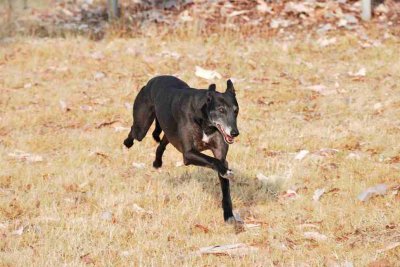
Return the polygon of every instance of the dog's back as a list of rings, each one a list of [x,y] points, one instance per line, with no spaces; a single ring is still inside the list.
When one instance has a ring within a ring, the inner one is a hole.
[[[174,100],[179,93],[183,93],[191,91],[196,91],[198,90],[191,89],[187,83],[173,76],[164,75],[155,77],[148,81],[148,82],[139,92],[134,102],[133,109],[134,124],[132,125],[130,133],[124,142],[125,146],[129,148],[133,145],[133,140],[135,139],[141,141],[147,133],[152,123],[156,120],[156,133],[160,131],[160,127],[156,117],[156,109],[162,109],[161,105],[171,106],[169,102]],[[153,135],[156,141],[159,141],[159,137]],[[158,115],[161,117],[168,114],[164,113]]]
[[[190,88],[188,84],[174,76],[162,75],[164,76],[159,76],[155,77],[148,81],[148,82],[144,88],[144,90],[148,90],[152,91],[152,94],[157,93],[155,92],[160,90],[177,89],[181,89]]]

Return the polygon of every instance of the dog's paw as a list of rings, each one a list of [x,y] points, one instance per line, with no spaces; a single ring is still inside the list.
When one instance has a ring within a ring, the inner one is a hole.
[[[236,220],[234,216],[232,216],[225,220],[225,223],[230,224],[236,224],[237,221]]]
[[[226,174],[221,174],[220,172],[220,175],[221,177],[227,179],[232,179],[234,176],[234,174],[232,170],[228,169],[227,170],[225,173]]]
[[[235,231],[237,234],[245,231],[244,224],[244,222],[239,218],[235,218],[233,215],[226,220],[225,219],[225,223],[229,224],[234,226]]]
[[[156,159],[153,163],[153,167],[157,169],[161,167],[162,165],[162,161],[157,161]]]
[[[124,144],[128,149],[133,146],[134,140],[131,138],[129,137],[124,140]]]

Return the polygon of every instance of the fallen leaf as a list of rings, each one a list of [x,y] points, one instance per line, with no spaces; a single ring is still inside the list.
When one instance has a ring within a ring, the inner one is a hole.
[[[132,209],[135,212],[140,213],[153,214],[153,212],[152,211],[148,211],[141,207],[136,204],[133,204]]]
[[[339,152],[339,150],[338,149],[324,148],[323,148],[318,151],[314,152],[313,154],[325,157],[331,156]]]
[[[248,10],[244,10],[236,11],[236,10],[231,13],[226,16],[229,17],[233,17],[242,15],[249,12]]]
[[[63,100],[59,100],[59,103],[62,111],[65,112],[72,110],[67,106],[67,103]]]
[[[103,122],[99,124],[95,127],[97,129],[107,126],[111,125],[117,122],[121,122],[118,120],[111,120],[113,121],[109,121]]]
[[[320,229],[319,228],[321,227],[318,225],[309,223],[306,223],[296,226],[301,229],[308,228]]]
[[[258,180],[267,182],[269,179],[270,178],[261,173],[258,173],[256,176]]]
[[[99,80],[105,78],[106,76],[106,74],[104,72],[98,71],[93,74],[95,75],[93,75],[95,80]]]
[[[257,229],[261,227],[261,224],[249,223],[244,223],[244,227],[249,230],[252,229]]]
[[[354,266],[353,262],[347,261],[343,261],[345,262],[340,263],[337,265],[334,266],[336,267],[354,267]]]
[[[392,243],[391,243],[384,248],[376,251],[378,252],[376,253],[381,253],[394,249],[398,247],[400,247],[400,242],[394,242]]]
[[[98,51],[91,53],[91,55],[90,55],[93,59],[98,60],[104,59],[104,56],[102,52]]]
[[[26,89],[30,89],[32,87],[32,83],[27,83],[25,84],[24,84],[23,88]]]
[[[124,257],[127,257],[133,254],[133,251],[129,251],[125,250],[126,251],[121,251],[120,255]]]
[[[268,176],[263,175],[265,174],[259,173],[256,176],[257,179],[261,182],[267,185],[267,184],[271,184],[275,183],[280,180],[287,179],[282,175],[275,174]]]
[[[376,7],[374,8],[374,12],[384,14],[389,13],[390,10],[388,6],[382,3],[383,4],[380,4]]]
[[[313,198],[314,201],[319,201],[319,200],[324,193],[325,193],[325,189],[323,187],[322,189],[318,189],[314,191]]]
[[[145,164],[144,163],[140,163],[134,162],[133,161],[132,166],[138,169],[144,169],[145,168]]]
[[[130,130],[130,128],[121,126],[116,126],[114,128],[116,133],[117,132],[122,132]]]
[[[23,234],[24,230],[24,226],[20,226],[18,229],[12,232],[12,235],[16,235],[21,236]]]
[[[316,85],[314,85],[306,87],[306,89],[316,92],[322,95],[330,95],[336,93],[336,91],[331,89],[329,89],[325,86],[320,84]]]
[[[319,33],[325,33],[333,29],[333,26],[329,23],[323,25],[316,31]]]
[[[241,243],[237,243],[239,244],[220,245],[205,247],[199,249],[198,253],[201,255],[209,255],[226,256],[230,256],[232,257],[237,256],[241,257],[246,255],[250,253],[258,251],[258,248]]]
[[[189,14],[188,10],[186,10],[180,14],[179,19],[185,22],[189,22],[193,21],[193,17],[189,15]]]
[[[291,25],[293,23],[289,20],[282,19],[278,18],[275,18],[277,19],[272,19],[270,23],[270,27],[274,29],[281,28],[279,27],[285,28]]]
[[[382,109],[383,106],[382,103],[377,102],[379,103],[375,103],[373,107],[374,110],[377,110]]]
[[[207,70],[202,68],[198,66],[194,67],[196,68],[195,75],[201,78],[203,78],[209,80],[217,79],[221,79],[222,77],[218,72],[211,70]]]
[[[282,197],[292,199],[294,199],[298,197],[298,193],[297,195],[296,191],[290,189],[286,191],[284,195],[282,195]]]
[[[324,235],[317,232],[306,232],[303,234],[306,239],[312,240],[320,242],[321,241],[326,241],[328,239],[327,236]]]
[[[43,157],[39,155],[32,154],[18,150],[15,150],[17,151],[7,154],[10,156],[14,158],[18,159],[22,161],[35,162],[41,162],[43,161]]]
[[[397,156],[391,157],[385,160],[386,161],[392,164],[395,163],[400,163],[400,155],[395,155]]]
[[[308,150],[301,150],[301,151],[297,153],[294,159],[297,160],[301,160],[305,158],[307,154],[308,156],[309,152]]]
[[[165,57],[177,59],[178,59],[182,56],[180,54],[174,51],[171,51],[165,50],[161,52],[160,55],[160,56]]]
[[[205,233],[208,233],[210,231],[209,228],[206,227],[206,226],[199,224],[195,224],[195,227],[201,230]]]
[[[358,199],[363,202],[367,201],[368,200],[372,197],[378,195],[382,195],[386,194],[387,190],[387,186],[384,184],[378,184],[377,186],[371,187],[368,188],[358,195]]]
[[[81,107],[80,105],[80,109],[86,111],[91,111],[94,109],[90,106],[86,105],[82,105]]]
[[[99,156],[105,159],[107,159],[110,157],[104,153],[96,151],[89,153],[90,156]]]
[[[298,14],[303,13],[307,14],[311,12],[313,10],[302,3],[289,2],[285,5],[284,12],[289,13]]]
[[[360,68],[357,72],[348,72],[348,75],[352,77],[362,77],[366,76],[366,68],[362,67],[364,68]]]
[[[325,47],[335,44],[337,40],[334,36],[333,38],[321,38],[317,40],[317,44],[321,47]]]
[[[109,211],[105,211],[101,213],[100,217],[102,220],[111,221],[112,219],[112,213]]]
[[[371,262],[366,266],[368,267],[392,267],[393,265],[386,259],[379,259],[381,260],[376,260]]]
[[[89,257],[90,253],[87,253],[87,254],[80,256],[80,259],[86,264],[95,264],[95,262],[90,256]]]
[[[103,97],[101,98],[97,98],[91,101],[93,103],[99,105],[105,105],[111,101],[111,99],[109,98]]]
[[[346,158],[349,159],[360,160],[362,157],[363,156],[359,153],[355,152],[350,152],[347,156]]]
[[[257,6],[257,11],[261,12],[262,13],[267,13],[272,14],[273,12],[272,13],[272,8],[269,6],[267,4],[264,0],[257,0],[258,5]]]
[[[325,193],[336,193],[340,191],[340,189],[338,188],[333,188],[328,191]]]

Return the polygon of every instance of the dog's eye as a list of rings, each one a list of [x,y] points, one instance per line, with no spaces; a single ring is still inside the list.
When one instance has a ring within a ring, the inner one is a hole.
[[[220,113],[225,113],[225,109],[223,107],[219,107],[218,110]]]

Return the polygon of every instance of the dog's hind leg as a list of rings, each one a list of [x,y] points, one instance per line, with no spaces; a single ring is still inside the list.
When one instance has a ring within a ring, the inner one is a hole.
[[[128,148],[132,146],[135,139],[140,141],[144,138],[148,131],[155,118],[154,107],[150,98],[149,99],[149,94],[146,90],[146,87],[143,87],[136,98],[134,103],[133,110],[133,124],[130,132],[128,136],[124,141],[124,145]]]
[[[162,131],[161,127],[156,117],[155,122],[155,128],[152,134],[153,137],[156,142],[160,143],[161,139],[160,141],[160,135]]]
[[[167,138],[164,133],[164,135],[158,147],[157,148],[156,153],[156,157],[153,163],[153,167],[156,168],[160,168],[162,165],[162,157],[167,145],[169,144],[169,142]]]

